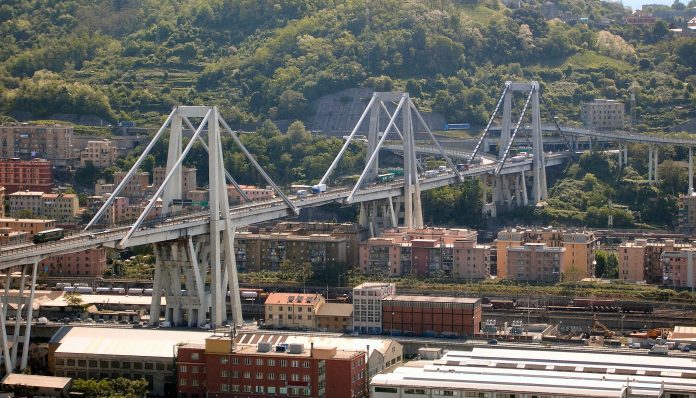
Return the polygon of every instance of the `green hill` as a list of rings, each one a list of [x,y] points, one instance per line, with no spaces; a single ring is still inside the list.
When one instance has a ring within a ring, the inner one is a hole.
[[[37,118],[56,113],[96,114],[111,120],[128,119],[155,125],[173,104],[216,104],[231,122],[247,122],[270,118],[294,119],[306,112],[308,101],[348,87],[369,86],[379,90],[408,90],[424,109],[436,109],[451,120],[482,124],[491,111],[503,81],[510,79],[539,79],[548,90],[547,96],[565,119],[577,119],[579,102],[596,97],[627,99],[634,80],[639,88],[638,111],[647,128],[660,128],[689,117],[696,66],[696,40],[674,39],[663,22],[641,30],[616,24],[599,29],[595,23],[604,19],[621,20],[625,12],[619,4],[589,0],[556,0],[557,11],[569,16],[566,23],[543,19],[539,2],[524,2],[524,8],[513,10],[497,1],[440,1],[236,0],[5,0],[0,7],[0,114],[18,110],[29,111]],[[685,109],[662,117],[660,110],[680,106]],[[587,17],[588,24],[575,22]]]

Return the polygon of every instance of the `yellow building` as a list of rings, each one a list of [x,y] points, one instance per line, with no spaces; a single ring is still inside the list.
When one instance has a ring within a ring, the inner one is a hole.
[[[271,293],[266,300],[264,306],[266,317],[266,325],[277,327],[307,329],[312,329],[316,327],[315,321],[318,308],[325,302],[325,298],[319,294],[287,293]]]
[[[42,215],[48,218],[57,220],[58,221],[74,221],[76,215],[79,210],[79,201],[76,194],[45,194],[42,196],[43,206],[43,210]]]
[[[80,153],[80,163],[82,167],[89,163],[99,168],[108,167],[114,164],[118,156],[118,150],[109,139],[101,139],[103,140],[88,141],[85,149]]]

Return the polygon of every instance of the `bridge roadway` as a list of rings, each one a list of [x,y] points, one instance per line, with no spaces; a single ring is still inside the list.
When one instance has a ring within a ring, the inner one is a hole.
[[[80,251],[101,246],[123,249],[117,245],[131,226],[125,225],[107,229],[73,233],[58,241],[34,244],[0,247],[0,270],[40,260],[50,255],[62,254]],[[145,222],[141,228],[135,232],[128,242],[128,246],[134,246],[184,238],[209,233],[208,211],[201,211],[184,215],[174,215],[164,220]],[[266,201],[247,203],[231,208],[230,214],[235,226],[239,227],[291,216],[292,212],[281,199],[277,198]],[[367,185],[355,193],[354,202],[362,202],[396,197],[403,195],[403,180],[396,180],[389,183]],[[344,203],[351,191],[352,187],[337,187],[324,193],[301,198],[291,195],[294,205],[300,209],[319,206],[333,202]],[[458,179],[452,170],[431,178],[420,178],[420,190],[428,190],[456,183]],[[460,173],[466,177],[474,177],[494,172],[497,162],[474,166]],[[501,173],[508,174],[531,170],[531,158],[517,163],[507,162]],[[559,153],[547,156],[546,160],[547,166],[559,165],[567,155]],[[221,220],[217,226],[221,230],[225,227]]]
[[[594,138],[600,138],[606,140],[641,143],[647,144],[672,145],[691,147],[696,147],[696,140],[687,138],[654,136],[654,135],[637,134],[619,130],[614,132],[592,130],[584,128],[563,126],[561,129],[564,133],[576,136],[584,136]],[[555,132],[557,130],[555,125],[543,125],[542,128],[543,131]],[[497,126],[489,130],[499,131],[501,127]]]

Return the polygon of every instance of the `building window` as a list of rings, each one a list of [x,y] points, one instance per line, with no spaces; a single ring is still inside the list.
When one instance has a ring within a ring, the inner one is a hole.
[[[194,360],[199,360],[199,353],[192,353],[191,355],[191,359]]]
[[[263,366],[263,359],[258,358],[260,359],[256,359],[256,365],[259,366]]]
[[[245,358],[244,360],[244,364],[247,365],[251,365],[252,363],[252,362],[251,358]]]
[[[229,384],[220,384],[220,391],[227,392],[229,392]]]
[[[183,378],[181,378],[180,381],[179,385],[182,386],[186,386],[187,384],[187,379]]]
[[[256,379],[263,379],[263,373],[261,372],[257,372],[256,375]]]
[[[268,380],[274,380],[275,378],[275,374],[273,373],[268,373],[267,376]]]
[[[270,359],[267,361],[267,365],[270,367],[274,367],[275,365],[275,361],[274,359]]]
[[[227,378],[225,377],[229,377],[229,371],[227,370],[221,370],[220,375],[220,377]]]
[[[292,360],[291,363],[291,367],[299,367],[299,361],[297,360]]]
[[[299,381],[300,379],[300,375],[298,374],[292,374],[291,377],[291,381]]]
[[[256,388],[255,392],[258,393],[259,393],[263,394],[264,392],[264,387],[262,386],[256,386]]]
[[[191,367],[192,373],[198,373],[198,368],[197,366],[193,366]]]
[[[286,374],[282,373],[280,374],[279,375],[279,380],[284,381],[288,380],[287,379],[287,378]]]
[[[310,362],[308,361],[304,361],[303,363],[303,367],[306,368],[310,368]]]

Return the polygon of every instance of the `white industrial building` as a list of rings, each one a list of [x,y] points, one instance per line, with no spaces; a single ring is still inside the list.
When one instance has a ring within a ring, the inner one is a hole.
[[[388,398],[407,397],[411,398],[440,397],[516,398],[696,398],[696,362],[692,358],[554,351],[549,349],[529,350],[474,348],[472,352],[452,351],[433,361],[420,361],[410,366],[397,368],[393,373],[377,375],[371,380],[371,398]]]

